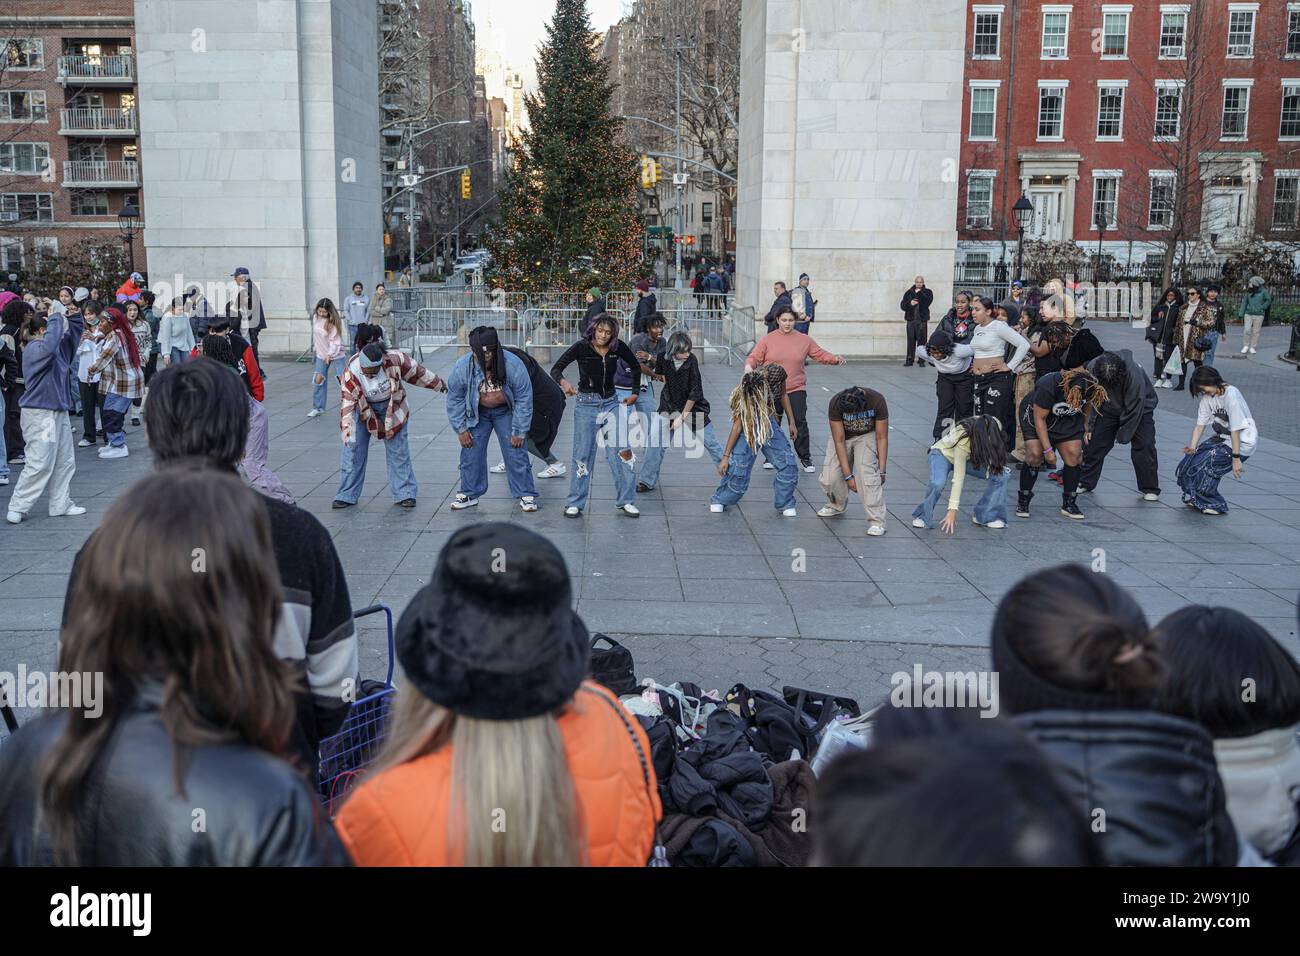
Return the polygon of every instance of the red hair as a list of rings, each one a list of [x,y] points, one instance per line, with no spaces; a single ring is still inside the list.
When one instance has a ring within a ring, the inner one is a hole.
[[[115,307],[109,307],[104,313],[109,316],[113,328],[119,338],[120,343],[126,348],[132,367],[140,368],[140,359],[136,337],[122,310]]]

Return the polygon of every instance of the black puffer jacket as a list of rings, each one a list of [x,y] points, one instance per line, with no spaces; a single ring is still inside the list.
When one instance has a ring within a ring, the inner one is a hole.
[[[1103,855],[1110,865],[1161,866],[1236,866],[1239,852],[1236,831],[1226,811],[1225,789],[1219,775],[1211,738],[1197,725],[1177,717],[1146,710],[1039,710],[1018,715],[1013,720],[1034,739],[1059,769],[1059,781],[1086,816]]]
[[[939,328],[951,335],[955,344],[968,344],[972,338],[976,327],[975,323],[969,312],[964,318],[958,319],[955,306],[950,308],[940,323]]]
[[[77,841],[77,863],[94,866],[347,866],[348,858],[314,794],[291,766],[265,752],[240,744],[195,747],[179,794],[172,781],[172,745],[158,714],[159,692],[143,691],[135,707],[123,715],[81,791]],[[39,764],[58,739],[67,718],[58,714],[40,718],[23,728],[0,749],[0,866],[52,865],[55,861],[51,835],[44,825],[38,825],[37,786]]]

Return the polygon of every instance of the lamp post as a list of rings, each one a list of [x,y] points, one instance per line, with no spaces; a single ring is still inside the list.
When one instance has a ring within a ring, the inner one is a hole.
[[[1094,273],[1094,282],[1101,282],[1102,262],[1102,245],[1108,224],[1104,205],[1099,207],[1095,215],[1095,224],[1099,232],[1097,255]]]
[[[139,211],[134,202],[129,198],[123,206],[117,217],[119,230],[126,247],[128,262],[128,273],[134,273],[133,239],[140,230],[141,224]]]
[[[1022,193],[1013,206],[1013,211],[1018,230],[1016,266],[1014,279],[1023,280],[1023,236],[1024,232],[1032,220],[1034,213],[1033,203]]]

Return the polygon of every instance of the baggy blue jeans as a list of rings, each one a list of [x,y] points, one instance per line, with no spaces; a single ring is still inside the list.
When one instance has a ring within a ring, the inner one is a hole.
[[[774,494],[774,507],[780,511],[796,506],[795,490],[798,482],[798,465],[793,448],[780,424],[774,417],[771,422],[771,436],[766,444],[757,449],[775,467]],[[755,451],[751,449],[742,431],[733,448],[726,473],[710,500],[713,504],[736,505],[747,491],[756,458]]]
[[[996,520],[1008,521],[1007,488],[1010,470],[1006,467],[999,472],[991,474],[977,470],[967,462],[966,475],[988,479],[984,493],[975,505],[974,516],[982,525]],[[953,465],[940,451],[932,449],[929,453],[930,476],[926,496],[913,512],[913,518],[922,518],[927,528],[933,528],[933,514],[936,506],[945,489],[954,469]]]
[[[354,504],[358,502],[364,485],[371,435],[357,414],[354,418],[354,444],[343,446],[340,465],[341,477],[340,488],[334,499]],[[408,432],[410,420],[395,436],[383,440],[389,485],[394,501],[416,499],[418,492],[418,486],[414,476],[408,441]],[[382,418],[384,413],[378,406],[374,406],[376,413]]]
[[[681,434],[684,443],[689,431],[696,443],[701,443],[716,465],[721,461],[723,449],[715,434],[712,421],[699,430],[691,429],[685,424],[679,425],[675,432],[670,430],[668,418],[657,413],[651,419],[650,437],[640,478],[641,482],[653,489],[658,483],[659,475],[666,450],[672,445],[674,434]]]
[[[530,466],[527,447],[513,448],[510,442],[513,411],[507,404],[491,408],[479,406],[478,421],[469,429],[473,443],[470,448],[461,447],[459,463],[460,491],[472,500],[482,496],[488,489],[487,455],[489,438],[495,432],[502,455],[506,464],[508,484],[513,497],[536,496],[537,492]]]
[[[602,444],[613,478],[617,495],[616,506],[636,503],[636,478],[633,465],[621,459],[620,452],[628,449],[621,427],[619,407],[616,397],[603,398],[593,393],[580,393],[575,401],[573,452],[573,464],[567,506],[584,508],[590,492],[591,472],[595,461],[598,444]]]
[[[1203,511],[1209,509],[1225,514],[1229,511],[1228,503],[1219,490],[1220,480],[1232,471],[1231,445],[1227,442],[1203,441],[1191,455],[1185,455],[1176,468],[1176,478],[1182,492],[1182,500]],[[1243,456],[1241,460],[1246,461],[1249,456]]]

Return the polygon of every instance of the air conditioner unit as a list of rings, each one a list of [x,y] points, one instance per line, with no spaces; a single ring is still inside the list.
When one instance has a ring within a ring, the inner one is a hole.
[[[1231,56],[1250,57],[1253,53],[1253,45],[1249,44],[1239,44],[1235,45],[1229,45],[1227,55]]]

